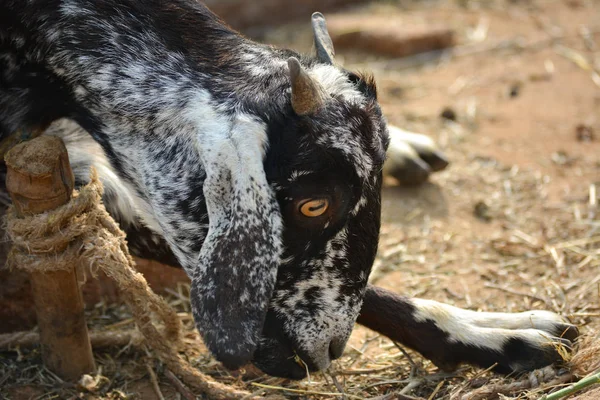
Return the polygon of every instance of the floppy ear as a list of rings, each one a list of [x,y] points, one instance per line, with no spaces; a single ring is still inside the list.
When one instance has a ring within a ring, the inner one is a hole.
[[[192,276],[191,300],[195,322],[209,350],[228,368],[238,368],[250,361],[258,344],[275,283],[281,251],[281,216],[274,192],[267,182],[263,166],[266,138],[265,125],[249,117],[238,117],[233,123],[229,137],[219,137],[209,134],[203,140],[200,151],[206,172],[206,177],[203,188],[209,217],[209,230],[200,252],[198,272]]]

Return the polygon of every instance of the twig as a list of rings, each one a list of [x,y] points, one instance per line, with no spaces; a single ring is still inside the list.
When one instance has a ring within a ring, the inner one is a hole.
[[[342,397],[340,397],[344,400],[347,400],[344,389],[335,376],[336,375],[329,374],[336,388],[342,395]]]
[[[297,393],[310,395],[333,396],[337,397],[344,396],[350,398],[363,400],[363,397],[355,395],[341,393],[327,392],[314,391],[288,388],[280,386],[274,386],[268,385],[252,382],[251,385],[262,388],[267,389],[284,391],[293,393]]]
[[[600,242],[600,235],[596,236],[594,236],[586,238],[577,239],[563,242],[555,244],[552,247],[559,249],[568,247],[585,245]]]
[[[575,50],[558,44],[555,48],[555,52],[559,55],[563,57],[568,59],[574,63],[580,68],[586,71],[591,71],[594,69],[592,64],[587,60],[585,56],[579,52]]]
[[[582,379],[574,384],[551,394],[546,395],[542,396],[540,400],[557,400],[575,393],[576,392],[587,387],[600,382],[600,372]]]
[[[134,329],[122,331],[90,332],[90,340],[93,348],[119,347],[126,346],[132,343],[140,342],[142,339],[141,333]],[[35,332],[16,332],[7,334],[0,334],[0,349],[3,350],[19,347],[28,348],[40,345],[39,333]]]
[[[401,395],[405,395],[409,393],[413,390],[420,386],[421,384],[425,382],[425,379],[418,377],[420,378],[412,378],[410,382],[399,392]]]
[[[196,396],[187,388],[183,382],[172,373],[169,369],[165,369],[163,373],[165,376],[180,394],[187,400],[196,400]]]
[[[435,396],[439,391],[445,382],[445,380],[441,380],[443,381],[440,381],[434,390],[428,398],[428,400],[432,400],[436,397]]]
[[[573,378],[573,374],[566,374],[556,377],[556,371],[549,366],[543,369],[531,372],[527,377],[517,381],[511,381],[510,383],[488,384],[472,391],[455,397],[464,400],[487,400],[493,396],[502,395],[509,396],[526,390],[535,389],[547,390],[552,387],[569,382]]]
[[[377,373],[391,369],[397,367],[397,365],[390,365],[383,367],[379,368],[367,369],[355,369],[349,370],[351,369],[337,371],[335,375],[364,375]]]
[[[495,363],[490,366],[486,369],[477,371],[470,379],[466,380],[462,383],[460,385],[457,391],[456,392],[458,395],[464,389],[477,379],[494,369],[498,364],[496,361]],[[454,395],[451,399],[455,399]]]
[[[159,399],[160,400],[165,400],[165,399],[160,389],[157,377],[150,363],[150,361],[146,361],[146,368],[149,374],[153,389],[154,389],[155,393]]]
[[[410,355],[404,350],[402,346],[396,342],[394,341],[393,343],[403,354],[407,359],[411,366],[414,371],[420,371],[420,367],[416,364]]]
[[[394,392],[375,397],[370,398],[367,400],[419,400],[422,398],[419,398],[407,395],[403,395],[397,392]]]
[[[548,301],[545,299],[541,297],[531,294],[521,292],[506,288],[492,284],[488,283],[487,282],[484,286],[488,288],[490,288],[506,292],[515,295],[525,297],[527,297],[531,299],[543,302],[543,303],[548,305]]]

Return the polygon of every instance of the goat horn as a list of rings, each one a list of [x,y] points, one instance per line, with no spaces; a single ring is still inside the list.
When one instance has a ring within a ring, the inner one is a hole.
[[[322,89],[319,84],[312,79],[303,69],[296,57],[291,57],[287,60],[290,73],[292,92],[291,99],[292,107],[296,114],[300,116],[309,115],[314,113],[324,104],[324,94]]]
[[[314,35],[314,39],[317,55],[317,59],[323,63],[332,64],[334,63],[334,57],[335,53],[333,44],[328,31],[325,17],[319,11],[312,14],[311,22]]]

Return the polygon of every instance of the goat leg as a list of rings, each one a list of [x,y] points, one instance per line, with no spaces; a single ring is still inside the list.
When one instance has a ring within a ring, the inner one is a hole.
[[[562,360],[558,349],[561,345],[569,349],[571,344],[578,334],[577,328],[555,313],[544,311],[531,311],[519,313],[501,313],[475,312],[428,300],[406,298],[386,289],[368,285],[360,315],[357,322],[388,337],[393,340],[417,351],[430,360],[437,366],[446,371],[455,369],[460,363],[469,363],[485,368],[494,366],[496,371],[506,373],[533,370]]]

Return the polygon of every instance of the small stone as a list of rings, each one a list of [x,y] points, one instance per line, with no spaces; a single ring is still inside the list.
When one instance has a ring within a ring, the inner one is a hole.
[[[479,388],[489,383],[490,379],[486,377],[479,377],[481,378],[477,378],[471,379],[469,386],[472,388]]]
[[[593,129],[590,125],[582,124],[578,124],[576,127],[576,137],[578,141],[583,142],[590,142],[594,141],[595,137]]]
[[[78,384],[79,389],[84,390],[89,392],[93,392],[97,390],[98,388],[98,380],[97,380],[90,375],[86,374],[84,374],[79,381]]]
[[[562,166],[570,166],[574,164],[577,158],[569,156],[567,152],[563,150],[558,151],[551,154],[551,160],[554,164]]]
[[[578,9],[582,7],[583,7],[583,1],[579,0],[568,0],[565,2],[567,6],[573,9]]]
[[[488,222],[492,220],[492,218],[489,205],[487,204],[483,201],[479,201],[475,204],[474,209],[474,215],[478,218],[483,221]]]
[[[515,82],[517,83],[514,83],[510,86],[508,94],[510,98],[516,98],[520,94],[522,86],[520,82]]]
[[[97,375],[94,377],[88,374],[84,374],[80,379],[77,384],[77,388],[81,391],[90,393],[94,393],[100,391],[104,386],[110,382],[109,379],[102,375]]]
[[[445,107],[442,111],[440,115],[443,119],[451,121],[455,121],[457,120],[457,116],[455,111],[451,108],[449,107]]]

